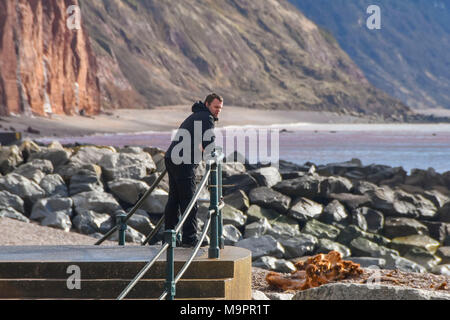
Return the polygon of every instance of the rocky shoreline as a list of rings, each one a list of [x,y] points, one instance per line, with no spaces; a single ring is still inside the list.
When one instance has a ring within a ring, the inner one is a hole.
[[[278,167],[267,167],[231,162],[224,165],[223,179],[225,207],[223,211],[225,244],[248,248],[252,253],[254,267],[286,273],[293,271],[293,263],[310,255],[337,250],[347,260],[351,260],[365,267],[450,276],[450,171],[440,174],[431,169],[425,170],[415,169],[408,175],[402,167],[394,168],[382,165],[363,166],[357,158],[347,162],[317,166],[312,163],[298,165],[281,160]],[[57,142],[42,146],[28,139],[19,146],[0,147],[0,216],[91,236],[98,239],[115,224],[115,215],[128,211],[164,169],[163,150],[150,147],[129,147],[62,145]],[[130,220],[126,235],[129,242],[138,243],[151,231],[164,210],[168,188],[167,177]],[[198,219],[205,219],[208,204],[200,204]],[[205,169],[200,165],[199,174]],[[206,191],[202,198],[209,197]],[[118,239],[116,234],[110,240]]]

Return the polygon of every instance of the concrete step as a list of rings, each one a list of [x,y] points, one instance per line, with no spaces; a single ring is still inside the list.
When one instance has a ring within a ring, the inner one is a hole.
[[[0,279],[0,299],[104,299],[116,299],[123,290],[129,284],[130,280],[114,279],[81,280],[80,285],[80,289],[69,289],[67,283],[66,279],[56,280],[58,279]],[[176,289],[176,297],[179,299],[216,299],[225,298],[226,283],[233,279],[211,279],[205,280],[199,279],[179,280]],[[146,279],[139,281],[126,297],[128,299],[158,299],[164,290],[165,280]]]
[[[0,299],[115,299],[150,259],[155,256],[161,246],[127,246],[20,246],[14,247],[0,246]],[[219,259],[208,259],[208,248],[202,248],[197,255],[177,286],[176,299],[251,299],[251,252],[245,249],[236,247],[226,247],[221,250]],[[163,291],[165,275],[165,254],[163,254],[129,294],[126,298],[135,299],[154,299],[159,297]],[[190,248],[175,248],[175,275],[179,271],[192,252]],[[81,290],[67,288],[67,280],[73,278],[74,273],[70,266],[76,266],[81,283]]]

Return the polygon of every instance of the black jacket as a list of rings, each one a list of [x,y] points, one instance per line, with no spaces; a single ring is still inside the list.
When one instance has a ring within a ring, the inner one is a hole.
[[[184,120],[180,126],[174,139],[167,150],[165,157],[170,160],[172,155],[172,151],[177,144],[181,143],[175,151],[175,154],[183,158],[183,150],[180,151],[181,144],[186,146],[187,142],[183,142],[182,134],[178,138],[179,129],[184,129],[189,132],[191,153],[189,160],[184,163],[176,165],[179,172],[179,176],[188,177],[192,177],[199,161],[194,160],[201,160],[202,152],[198,151],[199,158],[195,159],[194,156],[195,149],[200,150],[196,140],[194,142],[195,134],[195,123],[197,122],[198,129],[201,123],[201,137],[200,134],[200,130],[198,130],[198,142],[202,144],[203,149],[214,147],[215,136],[214,133],[209,141],[203,141],[204,134],[208,130],[214,130],[215,125],[215,121],[218,121],[204,104],[200,100],[192,106],[192,114]],[[212,146],[208,145],[212,143]]]

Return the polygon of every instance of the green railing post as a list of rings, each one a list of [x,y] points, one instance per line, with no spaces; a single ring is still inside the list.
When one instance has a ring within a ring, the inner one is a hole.
[[[218,231],[219,245],[220,249],[223,249],[224,247],[223,228],[223,224],[222,209],[218,209]],[[222,201],[222,161],[218,161],[218,198],[219,202]]]
[[[125,233],[127,228],[126,219],[126,215],[124,214],[118,214],[116,217],[116,223],[119,227],[118,228],[118,243],[120,246],[124,246],[125,244]]]
[[[212,214],[211,222],[210,247],[208,253],[209,258],[219,258],[219,251],[220,253],[218,234],[219,230],[218,229],[218,206],[219,202],[218,195],[218,176],[217,163],[213,162],[211,166],[210,191],[210,205],[209,209],[214,210]]]
[[[167,292],[166,300],[174,300],[176,292],[176,287],[174,279],[174,249],[176,246],[176,230],[166,230],[164,233],[165,242],[169,244],[167,251],[166,262],[166,279],[165,288]]]

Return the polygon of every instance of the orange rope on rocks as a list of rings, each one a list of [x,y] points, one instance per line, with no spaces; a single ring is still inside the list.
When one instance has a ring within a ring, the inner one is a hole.
[[[330,251],[327,255],[319,254],[313,257],[308,258],[306,261],[296,263],[295,266],[298,269],[286,277],[279,273],[273,272],[268,273],[265,280],[271,285],[284,291],[291,290],[304,290],[322,285],[331,282],[329,281],[341,280],[353,276],[359,275],[363,273],[363,271],[360,267],[360,265],[349,261],[342,260],[341,254],[336,251]]]

